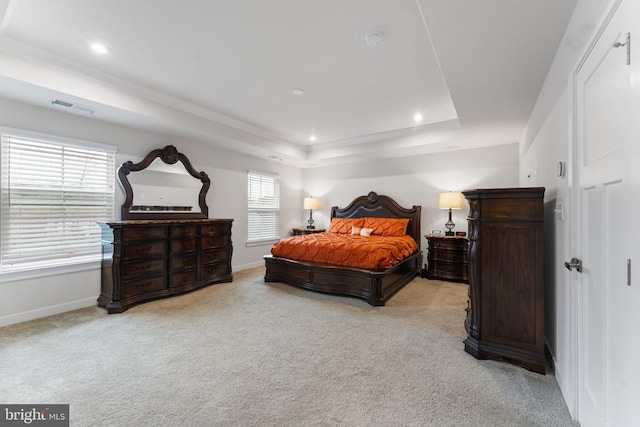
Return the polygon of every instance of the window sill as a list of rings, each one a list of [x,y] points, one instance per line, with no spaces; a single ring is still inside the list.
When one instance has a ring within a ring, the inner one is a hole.
[[[271,239],[248,241],[246,243],[246,247],[252,247],[261,246],[272,245],[281,239],[279,238],[271,238]]]
[[[71,263],[62,265],[50,266],[45,266],[38,268],[31,268],[27,270],[17,270],[5,272],[0,272],[0,283],[11,282],[49,276],[60,275],[77,272],[98,269],[101,267],[101,259],[97,258],[92,260],[78,261]]]

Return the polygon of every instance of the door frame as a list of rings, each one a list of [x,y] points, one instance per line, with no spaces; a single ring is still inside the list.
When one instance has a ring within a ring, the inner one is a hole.
[[[579,142],[577,136],[577,126],[578,104],[577,93],[578,75],[590,55],[621,4],[624,0],[614,0],[577,64],[570,75],[569,86],[569,94],[570,104],[569,119],[568,170],[568,188],[571,205],[569,217],[571,234],[571,241],[569,247],[569,258],[574,257],[582,258],[582,226],[581,211],[582,201],[580,189],[575,186],[579,182],[578,169],[577,147]],[[580,362],[578,353],[580,328],[579,321],[581,314],[580,300],[581,292],[579,273],[573,270],[566,272],[566,283],[571,283],[571,334],[572,338],[570,359],[572,380],[570,385],[573,399],[566,401],[569,411],[574,419],[580,421],[579,404],[580,373],[579,366]]]

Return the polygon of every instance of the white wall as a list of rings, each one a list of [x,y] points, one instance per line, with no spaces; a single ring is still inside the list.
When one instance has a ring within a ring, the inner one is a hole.
[[[126,160],[140,161],[150,150],[172,144],[190,159],[196,169],[206,171],[212,183],[207,198],[210,218],[233,218],[232,237],[234,248],[232,262],[232,270],[240,270],[263,264],[262,255],[269,253],[270,245],[246,247],[247,227],[246,201],[247,197],[247,173],[249,169],[280,174],[281,180],[281,235],[286,235],[292,224],[298,224],[302,215],[301,170],[273,161],[234,153],[210,147],[205,141],[193,141],[177,140],[170,136],[129,128],[55,110],[33,106],[0,97],[0,126],[8,127],[57,136],[117,146],[116,167]],[[100,291],[100,266],[98,262],[88,265],[21,274],[0,274],[0,327],[6,325],[88,306],[94,305]],[[118,187],[114,218],[119,220],[119,209],[123,196]]]
[[[571,334],[572,322],[572,313],[570,309],[573,296],[571,291],[570,274],[563,266],[563,261],[571,258],[571,227],[569,214],[571,195],[568,186],[568,175],[560,177],[557,172],[558,161],[568,165],[569,113],[569,97],[566,88],[542,125],[533,143],[520,159],[520,186],[545,186],[545,275],[545,339],[554,361],[556,378],[563,389],[570,389],[573,379],[571,354],[572,338]]]
[[[321,209],[313,212],[317,228],[328,227],[330,220],[330,210],[332,206],[344,207],[356,197],[367,194],[371,191],[394,198],[401,205],[407,207],[418,205],[422,206],[421,226],[423,235],[427,234],[433,229],[446,230],[443,224],[447,221],[448,213],[438,209],[438,196],[440,192],[482,188],[518,187],[518,147],[516,143],[507,145],[416,156],[409,158],[392,158],[380,161],[307,169],[303,171],[303,194],[317,196],[321,203]],[[467,231],[468,206],[465,202],[464,210],[454,211],[453,218],[457,231]],[[308,218],[308,211],[304,211],[300,220],[303,225]],[[426,241],[423,237],[421,244],[422,249],[426,249]]]

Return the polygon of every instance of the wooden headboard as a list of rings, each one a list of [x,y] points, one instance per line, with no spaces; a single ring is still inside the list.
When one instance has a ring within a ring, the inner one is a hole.
[[[412,236],[420,249],[421,235],[421,206],[414,206],[411,208],[403,208],[389,196],[379,195],[372,191],[368,195],[357,197],[346,208],[339,208],[335,206],[331,208],[331,218],[360,218],[367,217],[390,218],[408,218],[407,234]]]

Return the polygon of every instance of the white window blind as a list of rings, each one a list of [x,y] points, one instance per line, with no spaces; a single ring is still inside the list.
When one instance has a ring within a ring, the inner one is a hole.
[[[114,189],[114,152],[91,148],[1,134],[0,214],[0,271],[7,271],[63,264],[97,258],[101,251],[99,222],[113,219]]]
[[[248,176],[248,241],[270,240],[279,238],[279,213],[280,191],[279,176],[259,172],[249,171]]]

